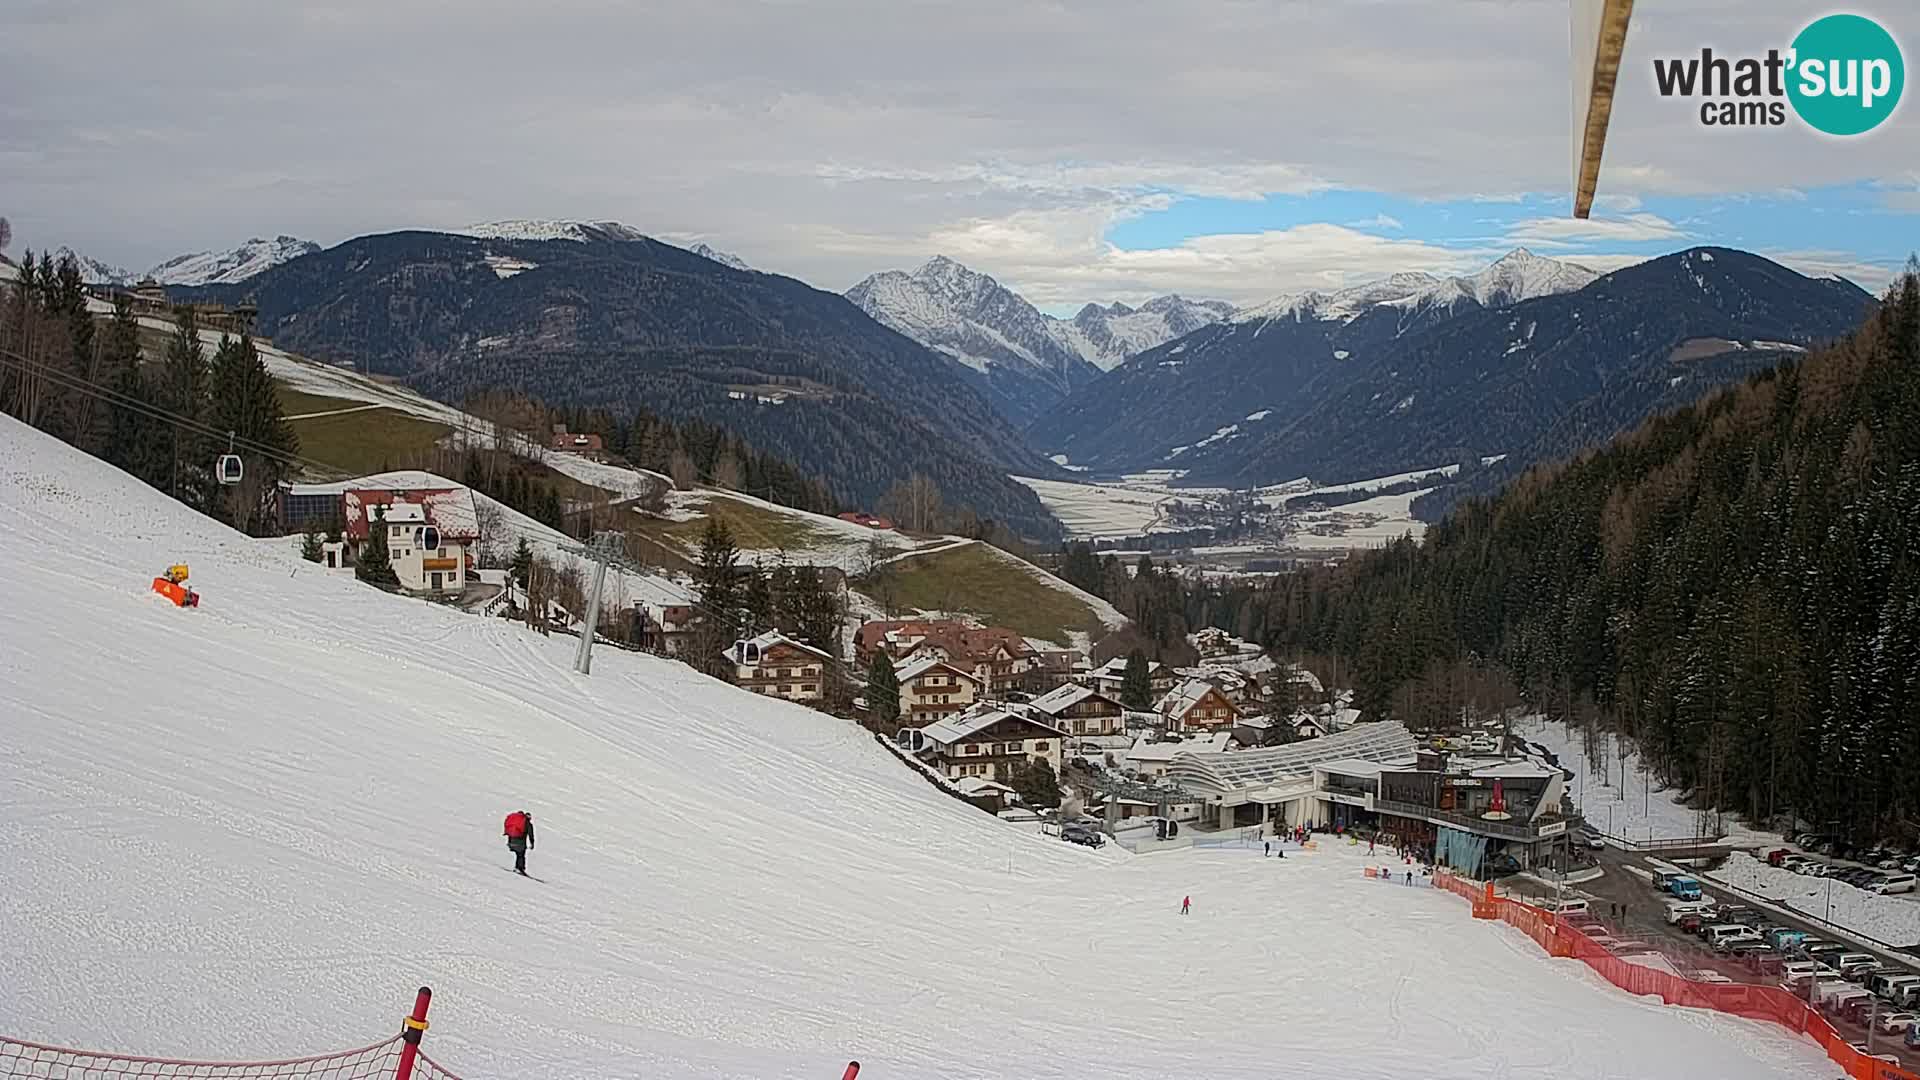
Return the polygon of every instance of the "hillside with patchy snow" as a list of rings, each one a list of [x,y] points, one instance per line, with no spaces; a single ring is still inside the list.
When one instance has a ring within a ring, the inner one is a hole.
[[[1272,1080],[1276,1059],[1302,1074],[1458,1080],[1550,1074],[1560,1080],[1798,1080],[1821,1067],[1814,1045],[1762,1024],[1650,1006],[1607,987],[1435,889],[1388,888],[1360,876],[1361,857],[1334,849],[1273,862],[1251,848],[1140,857],[1084,850],[1022,830],[943,796],[849,723],[722,685],[676,663],[605,649],[588,678],[570,672],[573,642],[365,587],[220,527],[81,453],[0,417],[0,543],[8,552],[8,603],[0,606],[0,782],[10,817],[0,1026],[11,1037],[172,1057],[252,1058],[332,1051],[385,1037],[418,984],[435,988],[430,1053],[471,1080],[580,1080],[637,1076],[819,1080],[857,1058],[874,1080],[967,1077]],[[511,876],[499,821],[518,806],[536,815],[535,881]],[[186,561],[203,606],[176,609],[146,589],[153,572]],[[1151,984],[1154,1002],[1142,1013],[1098,988]]]

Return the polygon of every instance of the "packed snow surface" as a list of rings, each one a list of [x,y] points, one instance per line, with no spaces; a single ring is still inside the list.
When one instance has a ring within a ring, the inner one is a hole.
[[[583,242],[599,239],[622,241],[649,239],[646,235],[633,227],[614,221],[587,222],[564,220],[529,220],[521,219],[482,223],[445,231],[451,234],[505,240],[560,240]]]
[[[1709,877],[1783,903],[1794,910],[1827,921],[1890,946],[1907,947],[1920,944],[1920,901],[1911,894],[1881,896],[1829,878],[1817,878],[1774,867],[1745,853],[1735,853],[1720,870],[1708,872]]]
[[[1503,926],[1473,921],[1458,897],[1363,879],[1360,857],[1337,849],[1265,861],[1252,848],[1136,857],[1081,849],[1020,830],[941,795],[851,724],[724,686],[670,661],[601,649],[590,678],[569,671],[574,642],[369,589],[221,528],[72,449],[0,417],[0,541],[9,553],[8,603],[0,606],[0,781],[10,820],[0,1021],[12,1037],[162,1056],[274,1057],[344,1048],[386,1036],[418,984],[436,990],[428,1052],[472,1080],[656,1076],[818,1080],[858,1058],[867,1077],[1271,1078],[1280,1075],[1481,1080],[1486,1077],[1793,1080],[1828,1073],[1814,1044],[1758,1023],[1668,1009],[1618,992]],[[536,815],[535,882],[509,875],[500,818],[522,805]],[[154,571],[187,561],[203,606],[183,611],[146,591]],[[1121,987],[1151,987],[1150,1000],[1115,1001]]]
[[[736,270],[749,271],[754,269],[737,255],[715,249],[703,242],[694,244],[689,250],[693,253]]]

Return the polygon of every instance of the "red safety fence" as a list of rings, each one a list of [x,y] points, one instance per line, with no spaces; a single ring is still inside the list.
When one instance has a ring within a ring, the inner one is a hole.
[[[370,1046],[325,1055],[264,1061],[199,1061],[159,1058],[72,1049],[0,1037],[0,1078],[33,1078],[37,1080],[146,1080],[152,1078],[211,1080],[461,1080],[458,1076],[427,1057],[418,1047],[428,1026],[426,1016],[432,992],[424,987],[419,990],[412,1013],[404,1019],[401,1034]]]
[[[1636,995],[1657,996],[1670,1005],[1714,1010],[1751,1019],[1768,1021],[1812,1038],[1854,1080],[1920,1080],[1920,1074],[1862,1053],[1821,1014],[1802,999],[1777,986],[1696,981],[1677,974],[1628,962],[1581,933],[1561,930],[1555,915],[1510,898],[1494,896],[1492,885],[1475,883],[1436,871],[1435,884],[1472,902],[1474,918],[1497,919],[1522,930],[1552,956],[1579,959],[1614,985]]]
[[[403,1021],[401,1033],[382,1042],[352,1050],[316,1056],[268,1061],[200,1061],[157,1058],[58,1047],[0,1036],[0,1078],[43,1080],[314,1080],[462,1080],[458,1075],[435,1062],[419,1047],[428,1028],[427,1014],[432,995],[429,988],[421,987],[412,1011]],[[861,1068],[858,1062],[849,1062],[841,1080],[855,1080]]]

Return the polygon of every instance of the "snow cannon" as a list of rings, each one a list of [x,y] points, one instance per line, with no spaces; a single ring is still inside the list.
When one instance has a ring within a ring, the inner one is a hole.
[[[178,607],[189,608],[198,606],[198,593],[185,584],[189,575],[189,567],[185,564],[176,564],[167,568],[162,575],[153,579],[152,590],[164,596]]]

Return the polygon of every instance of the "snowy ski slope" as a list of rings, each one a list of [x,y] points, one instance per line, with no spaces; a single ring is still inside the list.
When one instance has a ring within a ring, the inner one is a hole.
[[[1138,857],[1084,850],[1029,834],[944,798],[847,723],[718,685],[670,662],[603,649],[590,679],[569,672],[573,641],[370,590],[216,526],[102,464],[0,417],[0,539],[8,574],[0,616],[0,799],[10,841],[0,880],[0,1030],[20,1038],[167,1056],[274,1056],[341,1049],[389,1034],[418,983],[436,987],[431,1052],[471,1080],[620,1077],[831,1078],[852,1057],[875,1079],[964,1077],[1253,1078],[1771,1080],[1829,1075],[1813,1045],[1758,1024],[1678,1012],[1624,996],[1502,927],[1474,922],[1452,895],[1367,882],[1346,850],[1268,862],[1243,849]],[[510,876],[498,822],[519,804],[537,815],[536,882]],[[145,590],[155,571],[183,559],[204,599],[198,611],[176,610]]]

